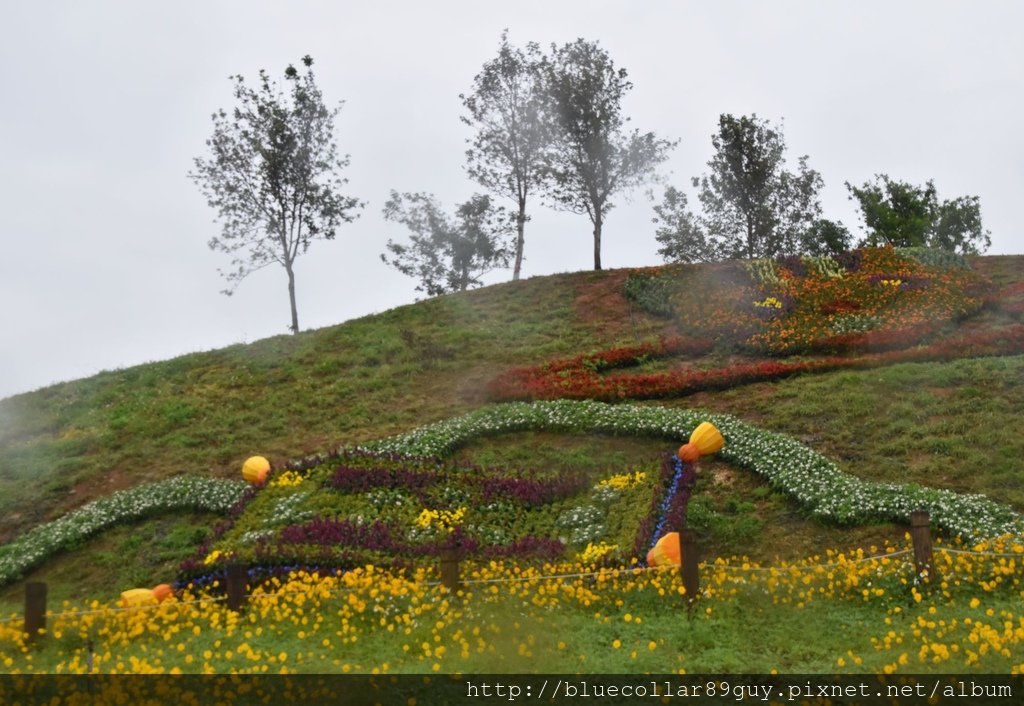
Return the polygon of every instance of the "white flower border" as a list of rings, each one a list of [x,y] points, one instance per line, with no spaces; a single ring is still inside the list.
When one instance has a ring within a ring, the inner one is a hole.
[[[0,547],[0,585],[16,579],[54,554],[119,523],[137,520],[151,514],[183,510],[193,510],[226,513],[237,503],[248,486],[244,481],[188,476],[180,476],[118,492],[92,502],[51,522],[37,526],[9,544]]]
[[[1024,519],[1016,511],[978,494],[959,494],[951,490],[928,488],[914,484],[876,483],[847,474],[833,462],[790,437],[756,428],[731,416],[705,413],[701,411],[632,404],[609,404],[592,401],[556,400],[493,406],[456,418],[421,427],[408,433],[362,446],[363,450],[435,457],[443,457],[473,438],[519,431],[541,430],[660,437],[683,443],[700,421],[711,421],[724,435],[727,444],[719,454],[724,460],[762,476],[770,485],[793,498],[810,516],[839,524],[858,524],[874,521],[908,522],[912,510],[927,509],[934,524],[946,533],[971,541],[1024,532]]]
[[[813,517],[840,524],[856,524],[873,521],[908,522],[911,511],[928,509],[933,523],[947,533],[972,542],[1004,535],[1024,533],[1024,519],[1016,511],[978,494],[959,494],[951,490],[861,480],[842,471],[836,464],[791,437],[759,429],[733,417],[692,410],[630,404],[613,405],[594,401],[557,400],[496,405],[359,447],[363,451],[442,458],[474,438],[523,431],[552,431],[657,437],[683,443],[700,421],[710,421],[721,430],[727,442],[720,455],[724,460],[757,474],[793,499]],[[40,525],[0,549],[0,585],[9,583],[54,554],[116,524],[160,512],[191,510],[227,513],[249,486],[243,481],[189,476],[181,476],[115,493],[92,502],[52,522]]]

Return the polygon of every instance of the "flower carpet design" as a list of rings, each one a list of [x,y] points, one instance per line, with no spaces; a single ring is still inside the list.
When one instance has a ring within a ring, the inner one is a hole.
[[[702,421],[711,420],[728,440],[719,456],[733,466],[753,472],[790,498],[810,516],[841,525],[888,521],[907,523],[912,510],[926,509],[943,533],[971,542],[1024,532],[1024,522],[1018,513],[985,497],[909,484],[877,483],[857,478],[793,438],[763,430],[728,416],[659,407],[563,400],[499,405],[431,425],[330,458],[317,458],[281,472],[264,489],[245,489],[239,481],[207,482],[188,477],[123,492],[37,529],[3,548],[3,580],[9,581],[53,553],[113,523],[131,520],[149,512],[199,506],[226,512],[231,516],[218,525],[196,556],[182,567],[184,577],[206,576],[228,561],[243,560],[269,567],[317,566],[350,568],[370,563],[401,566],[456,543],[467,556],[543,561],[585,552],[588,545],[609,544],[618,548],[600,555],[609,561],[625,561],[644,556],[678,484],[679,470],[663,462],[661,470],[634,470],[604,478],[499,471],[445,466],[440,460],[472,439],[520,431],[647,436],[673,442],[683,439]]]
[[[609,401],[674,397],[804,374],[888,366],[899,363],[948,361],[960,358],[1011,355],[1024,351],[1024,325],[1019,324],[1024,291],[1019,283],[996,290],[965,268],[945,261],[942,266],[924,264],[889,247],[850,252],[843,265],[829,258],[789,258],[784,260],[731,263],[704,268],[680,285],[674,275],[639,273],[626,294],[651,313],[673,317],[684,334],[507,371],[489,382],[488,392],[492,400],[591,399]],[[730,351],[750,359],[720,367],[708,353]],[[676,362],[678,367],[649,373],[627,370],[655,361]],[[959,326],[985,309],[1000,317],[981,326]]]

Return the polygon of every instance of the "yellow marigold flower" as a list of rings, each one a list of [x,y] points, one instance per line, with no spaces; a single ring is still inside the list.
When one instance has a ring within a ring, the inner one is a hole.
[[[597,484],[596,488],[610,488],[620,491],[625,491],[630,489],[643,482],[646,477],[646,473],[638,471],[633,473],[617,474],[601,481]]]
[[[424,508],[416,519],[415,524],[422,529],[429,529],[436,526],[439,529],[450,533],[457,527],[462,524],[466,511],[465,506],[453,511],[449,510],[435,510]]]
[[[618,545],[601,542],[597,544],[589,543],[582,553],[580,553],[578,557],[581,564],[587,565],[595,563],[602,559],[610,553],[618,549]]]
[[[289,470],[284,472],[277,476],[270,482],[269,486],[273,487],[277,486],[286,487],[293,487],[303,483],[304,477],[298,472]]]

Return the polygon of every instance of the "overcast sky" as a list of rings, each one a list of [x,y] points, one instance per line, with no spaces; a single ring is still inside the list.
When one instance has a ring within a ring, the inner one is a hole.
[[[669,181],[693,195],[688,179],[705,171],[719,114],[753,114],[783,124],[791,168],[803,154],[824,179],[823,214],[861,232],[843,182],[862,183],[878,172],[917,184],[933,178],[941,199],[978,194],[993,254],[1024,253],[1019,212],[1024,186],[1024,132],[1018,129],[1024,101],[1024,2],[1001,2],[740,2],[530,1],[218,2],[5,2],[0,10],[0,300],[0,397],[111,369],[286,333],[289,319],[285,273],[275,266],[244,280],[234,297],[224,297],[218,271],[229,259],[205,245],[220,228],[188,173],[212,131],[211,112],[233,106],[230,74],[254,78],[261,67],[278,77],[286,66],[312,54],[318,83],[328,103],[345,102],[335,127],[339,150],[350,155],[348,193],[368,202],[359,221],[341,228],[334,242],[316,242],[296,266],[299,319],[303,329],[322,327],[415,301],[414,281],[386,267],[378,258],[388,238],[403,238],[402,229],[383,220],[380,212],[390,190],[433,192],[449,210],[478,190],[463,174],[466,128],[460,99],[485,61],[495,56],[505,26],[513,44],[598,40],[635,84],[624,105],[632,127],[681,141],[662,171]],[[591,268],[591,227],[586,217],[552,211],[534,201],[526,235],[524,277]],[[603,264],[607,269],[658,264],[651,205],[641,192],[617,203],[604,228]],[[508,280],[511,272],[499,272],[488,281]]]

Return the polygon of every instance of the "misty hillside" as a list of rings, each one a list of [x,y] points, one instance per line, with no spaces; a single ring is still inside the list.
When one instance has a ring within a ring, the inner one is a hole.
[[[700,323],[662,315],[627,295],[630,277],[670,275],[692,287],[729,286],[738,266],[708,266],[590,272],[542,277],[436,298],[336,326],[109,372],[0,401],[0,505],[4,518],[1,537],[8,542],[29,529],[112,493],[186,473],[237,480],[243,459],[260,453],[279,466],[292,459],[379,439],[463,414],[499,400],[494,383],[511,370],[693,334]],[[1020,440],[1004,433],[1024,408],[1020,383],[1024,358],[981,354],[985,357],[862,366],[695,391],[657,395],[660,404],[720,412],[796,437],[865,479],[911,479],[930,486],[990,494],[1024,510],[1017,461],[1024,453]],[[711,464],[713,478],[727,493],[707,507],[707,544],[713,552],[770,555],[784,533],[794,556],[822,545],[863,544],[901,535],[900,527],[880,525],[847,529],[808,524],[797,507],[753,478],[725,464]],[[651,440],[566,438],[541,436],[473,444],[461,454],[466,462],[517,467],[608,468],[656,459],[666,444]],[[150,542],[168,542],[159,570],[168,573],[202,536],[207,520],[191,516],[148,519],[139,529],[119,528],[93,542],[97,551],[134,556],[152,572]],[[973,270],[1001,292],[1024,280],[1024,257],[992,257],[973,260]],[[720,347],[681,360],[683,370],[713,369],[770,360]],[[962,324],[962,330],[1012,324],[1005,313],[987,307]],[[654,357],[638,369],[655,376],[680,364]],[[973,443],[963,438],[967,430],[988,428],[999,443]],[[814,358],[798,355],[781,358],[789,364]],[[98,576],[79,585],[78,592],[103,579]]]

